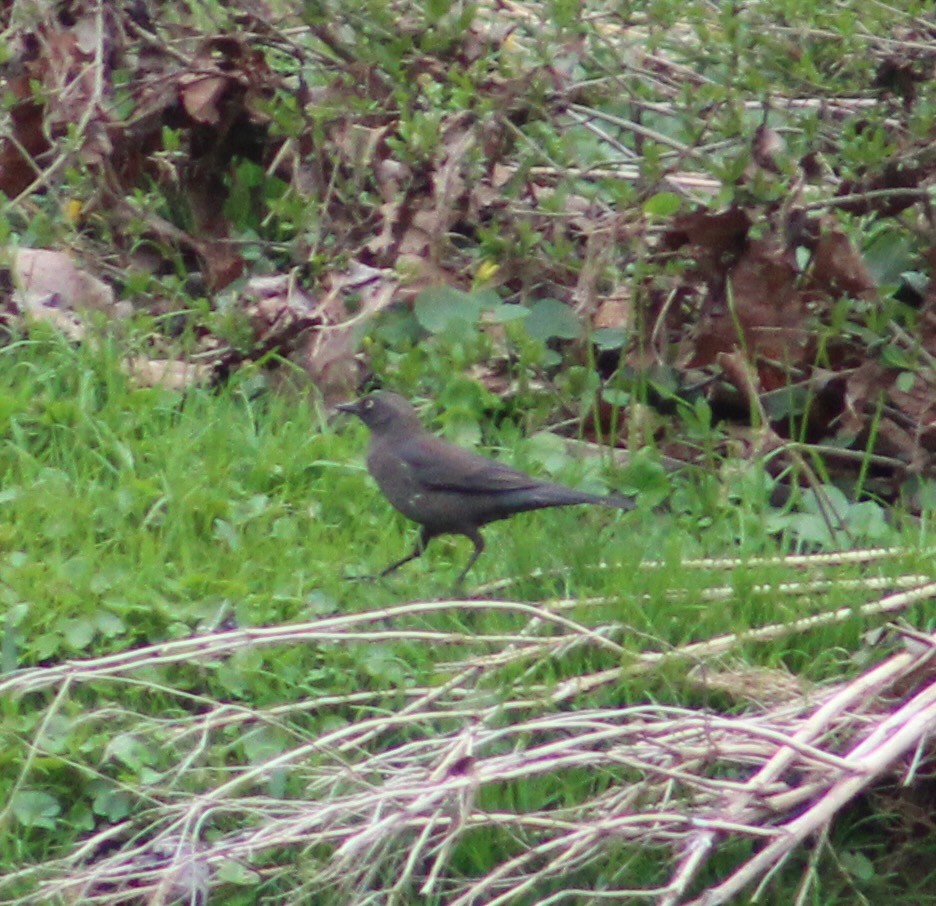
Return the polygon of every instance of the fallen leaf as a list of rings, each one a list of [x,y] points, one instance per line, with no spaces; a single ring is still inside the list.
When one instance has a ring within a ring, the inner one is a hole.
[[[184,109],[195,121],[209,125],[217,125],[221,119],[219,104],[227,88],[231,81],[229,77],[221,75],[208,75],[184,74],[179,81],[179,92]]]
[[[855,297],[865,297],[876,293],[877,287],[863,258],[846,234],[838,226],[825,221],[822,232],[814,251],[810,274],[812,284],[832,295],[846,294]]]
[[[182,391],[193,386],[205,386],[211,383],[214,371],[213,364],[190,363],[174,359],[150,359],[137,356],[127,359],[123,364],[123,370],[138,386],[151,387],[159,386],[178,391]]]
[[[109,312],[114,308],[115,297],[112,288],[102,281],[77,267],[70,255],[65,252],[42,249],[18,249],[15,254],[13,264],[14,281],[20,292],[32,298],[55,295],[60,301],[61,306],[72,309],[88,308]]]

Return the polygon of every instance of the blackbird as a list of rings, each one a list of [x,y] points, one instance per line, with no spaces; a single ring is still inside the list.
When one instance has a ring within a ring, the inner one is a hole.
[[[592,504],[629,510],[636,504],[621,495],[597,496],[538,479],[498,462],[453,445],[429,433],[422,425],[413,406],[400,395],[386,391],[377,391],[354,402],[337,405],[338,409],[357,415],[372,432],[367,461],[368,469],[385,496],[396,509],[421,526],[420,536],[412,552],[384,569],[378,576],[385,576],[423,553],[432,538],[445,534],[465,535],[474,543],[474,550],[456,583],[461,583],[486,546],[478,529],[487,523],[506,518],[516,513],[547,507]]]

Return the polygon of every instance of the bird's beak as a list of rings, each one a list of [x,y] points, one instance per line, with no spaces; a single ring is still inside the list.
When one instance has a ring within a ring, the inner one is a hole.
[[[338,410],[356,415],[359,415],[359,401],[355,401],[351,402],[338,404],[334,407]]]

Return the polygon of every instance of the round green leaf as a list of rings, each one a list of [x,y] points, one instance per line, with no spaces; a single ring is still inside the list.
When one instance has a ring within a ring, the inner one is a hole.
[[[547,298],[539,301],[533,305],[525,322],[525,326],[528,334],[535,339],[546,340],[551,338],[568,339],[574,339],[580,337],[583,331],[580,321],[569,306],[556,299]]]
[[[12,804],[12,811],[17,820],[25,827],[39,827],[50,829],[54,827],[54,820],[59,814],[61,810],[58,801],[52,796],[42,791],[20,790],[15,794]]]
[[[592,335],[592,340],[595,345],[601,349],[605,350],[622,348],[628,340],[628,332],[621,328],[601,328],[594,331]]]
[[[680,196],[671,192],[660,192],[655,194],[646,200],[643,205],[644,212],[650,216],[663,217],[671,216],[677,212],[681,206],[682,200]]]
[[[902,371],[897,377],[895,382],[898,389],[905,393],[909,393],[913,388],[917,376],[913,372],[907,371]]]
[[[601,395],[605,402],[613,406],[617,406],[622,407],[627,406],[630,402],[631,394],[623,389],[615,388],[606,388],[602,390]]]
[[[500,294],[494,289],[489,288],[487,289],[478,289],[471,293],[471,297],[475,299],[484,310],[495,310],[503,304]]]
[[[530,310],[524,306],[519,304],[514,304],[504,303],[490,310],[490,319],[496,323],[505,323],[522,319],[530,316]]]
[[[439,286],[424,290],[415,300],[414,313],[419,325],[432,334],[442,333],[454,323],[476,323],[480,315],[482,304],[478,298],[451,287]]]
[[[252,886],[258,884],[262,879],[260,874],[251,870],[244,865],[234,860],[227,860],[220,863],[216,873],[218,879],[226,883],[242,886]]]

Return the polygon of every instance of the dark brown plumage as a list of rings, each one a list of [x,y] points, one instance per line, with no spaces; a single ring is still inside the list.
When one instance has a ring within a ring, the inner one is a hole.
[[[461,583],[484,549],[484,541],[479,531],[481,526],[520,512],[547,507],[592,504],[629,510],[635,506],[630,499],[617,495],[602,497],[537,479],[520,471],[451,444],[429,433],[422,425],[413,406],[400,395],[385,391],[378,391],[352,403],[338,405],[338,409],[357,415],[372,432],[367,461],[368,469],[385,496],[396,509],[421,526],[420,538],[413,551],[381,572],[381,577],[422,554],[431,539],[442,534],[460,534],[472,539],[475,549],[457,581]]]

